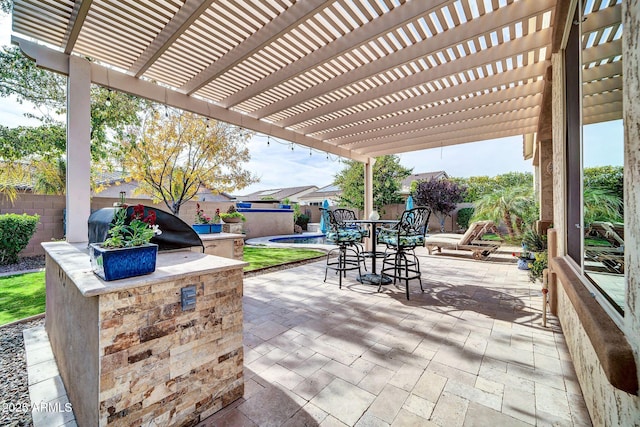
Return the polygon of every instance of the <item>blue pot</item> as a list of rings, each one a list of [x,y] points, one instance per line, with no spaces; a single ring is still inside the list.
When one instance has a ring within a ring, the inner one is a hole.
[[[236,204],[237,208],[251,208],[252,204],[248,202],[237,202]]]
[[[196,233],[201,234],[210,234],[211,232],[211,228],[210,224],[193,224],[192,227]]]
[[[219,224],[210,224],[211,233],[221,233],[222,229],[222,224],[218,223]]]
[[[291,209],[291,205],[285,204],[281,204],[278,206],[282,209]]]
[[[529,270],[528,264],[530,260],[519,258],[517,264],[518,269],[523,270]]]
[[[149,274],[155,271],[158,245],[150,243],[145,245],[125,248],[104,248],[98,243],[92,243],[89,248],[91,264],[93,272],[105,281],[109,281]]]

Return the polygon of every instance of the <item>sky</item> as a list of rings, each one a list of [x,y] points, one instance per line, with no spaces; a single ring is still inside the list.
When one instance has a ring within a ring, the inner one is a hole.
[[[234,192],[237,196],[263,190],[310,185],[321,187],[332,184],[335,175],[345,167],[338,157],[321,152],[297,145],[293,146],[286,141],[257,134],[248,142],[252,160],[244,166],[259,178],[260,182]],[[522,135],[500,139],[477,142],[400,154],[400,163],[405,167],[413,169],[413,174],[444,170],[450,177],[493,176],[513,171],[524,172],[533,172],[532,160],[523,160]],[[589,132],[585,132],[585,166],[593,166],[610,164],[621,165],[623,152],[621,143],[603,145],[600,141],[622,141],[622,126],[619,121],[617,125],[604,125],[592,126]],[[32,106],[18,103],[13,99],[0,97],[0,125],[11,127],[22,125],[38,125],[37,121],[24,117],[25,113],[34,111]],[[10,45],[10,16],[0,16],[0,46]]]

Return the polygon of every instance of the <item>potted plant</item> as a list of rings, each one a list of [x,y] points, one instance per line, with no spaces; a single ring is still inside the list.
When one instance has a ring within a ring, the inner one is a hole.
[[[220,216],[222,220],[226,223],[237,223],[246,221],[246,219],[244,215],[236,210],[234,206],[232,206],[234,205],[230,206],[226,213],[221,213]]]
[[[221,209],[217,208],[213,217],[210,223],[211,232],[214,233],[220,233],[222,230],[221,218],[220,214],[220,210]]]
[[[195,222],[191,227],[199,234],[209,234],[211,231],[211,225],[210,227],[211,218],[206,215],[198,202],[196,206]]]
[[[108,232],[108,237],[104,242],[90,244],[90,257],[92,269],[95,274],[107,281],[115,280],[152,273],[155,269],[158,245],[149,242],[153,237],[161,232],[156,224],[156,216],[155,211],[150,209],[145,212],[145,207],[141,205],[130,207],[124,205],[117,209],[112,223]]]
[[[283,209],[291,209],[290,199],[288,198],[286,198],[282,200],[282,201],[279,205],[280,208]]]

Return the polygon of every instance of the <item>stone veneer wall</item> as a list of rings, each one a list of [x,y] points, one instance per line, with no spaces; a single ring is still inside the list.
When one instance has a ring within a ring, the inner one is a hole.
[[[624,0],[622,4],[623,34],[623,110],[625,125],[624,146],[625,156],[625,268],[626,292],[625,315],[621,329],[633,350],[638,378],[640,378],[640,298],[640,218],[637,214],[640,210],[640,131],[637,123],[640,116],[640,105],[637,101],[640,94],[640,0]],[[640,396],[626,393],[613,387],[607,379],[600,360],[575,308],[564,290],[564,284],[558,282],[557,291],[558,307],[557,311],[585,400],[594,426],[640,426]],[[563,59],[560,53],[552,55],[553,75],[553,122],[554,226],[558,231],[558,256],[565,255],[565,207],[566,199],[564,167],[557,167],[566,163],[564,144],[564,119]]]
[[[108,294],[100,296],[99,309],[100,331],[100,366],[99,421],[104,426],[153,425],[181,425],[202,420],[243,395],[242,308],[242,270],[238,269],[211,275],[195,277]],[[197,310],[182,312],[180,304],[180,288],[197,283]]]
[[[79,426],[193,425],[242,396],[244,391],[242,333],[243,262],[189,251],[178,251],[158,254],[158,264],[155,272],[150,275],[104,283],[92,273],[84,245],[53,242],[45,244],[46,258],[46,328],[60,373]],[[181,288],[195,284],[197,292],[195,309],[183,311],[181,305]]]
[[[204,245],[204,253],[237,260],[243,260],[244,254],[244,239],[243,235],[235,234],[227,234],[227,232],[218,233],[199,235]],[[198,252],[202,250],[201,247],[195,247],[191,250]]]
[[[563,285],[559,282],[557,295],[558,307],[558,315],[571,357],[590,416],[594,426],[636,426],[640,421],[640,398],[613,387],[607,378],[599,358],[575,308],[564,290]]]

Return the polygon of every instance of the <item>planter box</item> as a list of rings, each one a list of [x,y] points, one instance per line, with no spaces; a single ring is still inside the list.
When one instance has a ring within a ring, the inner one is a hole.
[[[223,221],[226,223],[237,223],[242,222],[242,218],[238,217],[229,217],[227,218],[223,218]]]
[[[219,224],[210,224],[210,227],[211,233],[221,233],[222,231],[222,224],[218,223]]]
[[[196,233],[201,234],[210,234],[211,232],[211,228],[210,224],[193,224],[192,227]]]
[[[236,203],[237,208],[251,208],[252,204],[247,202],[240,202]]]
[[[149,274],[155,271],[158,245],[150,243],[145,245],[127,248],[104,248],[98,243],[92,243],[89,250],[92,269],[94,273],[105,281],[109,281]]]

